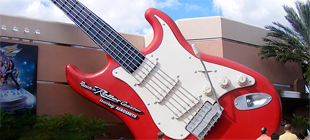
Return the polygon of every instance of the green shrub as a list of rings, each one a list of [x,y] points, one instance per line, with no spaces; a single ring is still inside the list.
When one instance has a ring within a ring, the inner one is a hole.
[[[32,130],[34,125],[36,124],[37,120],[39,117],[35,115],[34,115],[30,112],[9,112],[1,111],[1,115],[0,122],[1,122],[0,127],[0,137],[5,140],[7,139],[11,140],[13,139],[17,139],[26,133],[28,133]]]
[[[0,135],[1,139],[8,140],[16,139],[25,140],[64,140],[62,139],[71,140],[84,140],[93,139],[97,136],[105,136],[108,134],[105,130],[107,124],[101,119],[97,119],[93,117],[89,117],[83,114],[79,115],[74,115],[70,114],[50,116],[44,114],[40,116],[34,115],[28,112],[16,114],[16,112],[1,112],[1,124],[0,131],[1,129]]]
[[[297,116],[294,114],[292,114],[293,116],[291,120],[291,124],[298,137],[304,137],[308,135],[306,135],[307,129],[310,123],[309,122],[308,118],[301,116]]]

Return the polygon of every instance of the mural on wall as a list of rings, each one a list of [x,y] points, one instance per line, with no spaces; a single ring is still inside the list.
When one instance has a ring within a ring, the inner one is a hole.
[[[29,45],[3,42],[0,42],[0,72],[1,77],[0,82],[0,102],[1,110],[9,111],[20,110],[29,110],[34,113],[36,109],[36,96],[37,66],[38,46]]]

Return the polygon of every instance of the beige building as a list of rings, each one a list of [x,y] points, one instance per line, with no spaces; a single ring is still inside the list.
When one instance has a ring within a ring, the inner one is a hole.
[[[105,53],[75,25],[63,23],[34,19],[16,16],[0,14],[0,42],[7,42],[34,45],[38,46],[37,83],[37,115],[44,113],[50,115],[69,113],[78,114],[82,113],[99,118],[102,118],[109,123],[108,130],[111,135],[108,139],[116,139],[122,136],[129,139],[133,138],[129,130],[120,119],[111,113],[87,100],[75,93],[67,83],[65,75],[65,68],[67,64],[73,64],[86,73],[93,73],[99,71],[106,65],[107,61]],[[176,21],[176,23],[183,35],[190,44],[195,44],[201,52],[212,55],[228,59],[244,65],[260,73],[272,82],[277,90],[298,91],[304,92],[304,87],[302,84],[302,72],[300,64],[288,62],[284,64],[273,59],[262,60],[257,54],[259,50],[257,47],[263,43],[261,39],[268,32],[265,29],[242,23],[221,17],[206,17],[204,18],[183,19]],[[126,33],[119,33],[139,49],[146,48],[152,39],[152,34],[146,35],[141,35]],[[12,31],[15,26],[18,30]],[[29,32],[24,30],[29,28]]]

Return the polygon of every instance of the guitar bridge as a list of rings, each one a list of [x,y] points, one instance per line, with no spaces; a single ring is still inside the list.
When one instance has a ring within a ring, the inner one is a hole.
[[[204,138],[204,137],[214,124],[219,119],[222,114],[222,106],[220,110],[219,107],[216,102],[214,105],[209,104],[211,103],[206,102],[196,114],[188,124],[186,127],[187,130],[200,140]]]

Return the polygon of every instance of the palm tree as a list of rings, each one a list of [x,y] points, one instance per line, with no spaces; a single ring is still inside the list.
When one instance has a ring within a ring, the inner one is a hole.
[[[296,1],[295,3],[297,12],[292,8],[285,5],[283,7],[287,15],[285,16],[286,20],[291,24],[291,28],[285,26],[278,22],[273,22],[273,25],[268,25],[264,27],[270,30],[264,38],[263,36],[264,45],[260,46],[260,50],[258,54],[262,59],[266,59],[272,57],[274,57],[277,61],[286,62],[291,61],[301,63],[303,67],[304,77],[308,84],[310,84],[310,1],[308,0],[306,2]]]

